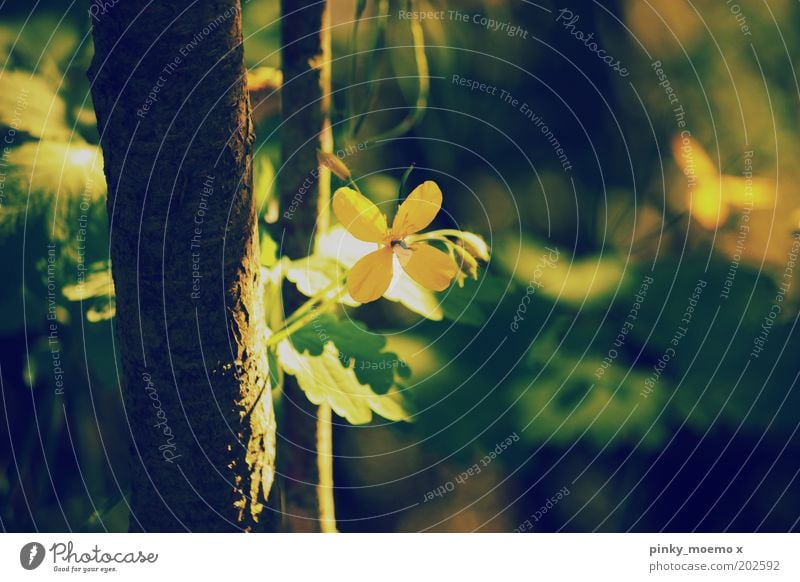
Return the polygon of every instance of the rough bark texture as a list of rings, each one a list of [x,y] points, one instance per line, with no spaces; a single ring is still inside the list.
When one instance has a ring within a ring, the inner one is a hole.
[[[263,307],[259,286],[257,226],[252,190],[251,146],[253,137],[245,86],[239,0],[149,2],[142,0],[127,0],[107,9],[94,24],[95,55],[90,72],[109,190],[110,247],[117,304],[116,330],[133,457],[131,529],[150,531],[228,531],[269,529],[274,518],[263,507],[274,476],[275,427],[263,340]]]
[[[314,238],[320,214],[325,215],[328,195],[324,186],[328,171],[318,170],[317,148],[330,149],[325,142],[328,115],[325,84],[331,82],[323,73],[324,56],[322,31],[324,27],[325,3],[318,0],[282,0],[282,67],[283,71],[281,145],[283,163],[279,177],[281,210],[280,239],[283,254],[291,258],[304,257],[314,251]],[[285,516],[282,530],[298,532],[320,532],[317,451],[317,407],[310,403],[292,377],[287,377],[284,386],[284,401],[281,422],[281,440],[278,458],[278,471],[281,476]],[[304,299],[288,288],[285,297],[286,312],[290,313]]]

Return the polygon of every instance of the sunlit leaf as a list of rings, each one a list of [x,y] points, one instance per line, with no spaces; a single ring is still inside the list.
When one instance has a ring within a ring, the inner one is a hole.
[[[299,353],[287,339],[278,344],[277,352],[280,363],[285,372],[296,377],[298,384],[312,403],[317,404],[328,403],[333,411],[353,424],[365,424],[372,420],[373,411],[392,421],[406,420],[409,416],[400,404],[396,393],[381,396],[376,394],[367,386],[359,382],[353,369],[344,367],[341,362],[339,352],[331,342],[326,343],[321,354],[317,356]]]
[[[260,262],[263,267],[272,267],[277,263],[278,246],[274,239],[266,233],[262,231],[260,239]]]
[[[26,193],[42,193],[58,199],[53,202],[70,203],[70,199],[83,198],[86,202],[93,203],[103,199],[106,193],[106,185],[103,170],[103,159],[101,150],[93,145],[82,143],[65,143],[49,141],[27,143],[12,150],[8,158],[13,167],[11,175],[19,188]]]
[[[505,244],[496,255],[503,266],[514,274],[515,279],[522,285],[532,287],[535,293],[554,301],[563,302],[572,306],[591,305],[609,300],[628,279],[625,262],[617,256],[607,252],[603,255],[575,258],[571,257],[567,251],[551,245],[543,245],[531,239],[521,239],[519,246],[509,243]]]
[[[275,179],[275,171],[269,155],[263,152],[259,152],[254,158],[253,167],[253,176],[254,190],[257,212],[269,223],[276,222],[278,206],[276,198],[274,197]]]
[[[0,225],[5,232],[17,226],[22,217],[32,218],[45,215],[49,236],[56,240],[65,241],[74,240],[83,217],[87,228],[102,227],[101,223],[95,221],[96,214],[102,207],[106,192],[106,185],[103,173],[102,154],[98,147],[83,143],[73,144],[45,141],[27,143],[9,151],[7,158],[10,165],[5,191],[7,198],[0,211]]]
[[[65,104],[48,82],[43,78],[23,71],[7,70],[0,74],[0,127],[8,128],[4,132],[9,139],[13,139],[16,134],[9,132],[16,132],[38,138],[67,140],[71,133],[65,122]]]
[[[286,278],[297,285],[299,291],[309,297],[314,296],[326,289],[330,290],[324,295],[328,298],[339,295],[339,302],[348,305],[354,306],[361,305],[347,294],[339,294],[343,285],[342,280],[347,269],[335,259],[324,255],[316,254],[305,258],[290,262],[286,269]]]
[[[63,286],[62,293],[69,301],[79,301],[88,303],[86,310],[87,321],[94,323],[110,319],[116,315],[115,295],[109,262],[100,262],[91,266],[83,281],[79,283],[71,283]]]
[[[386,340],[383,335],[371,332],[362,325],[351,319],[339,319],[331,313],[322,313],[305,326],[290,336],[290,341],[298,352],[305,352],[313,356],[322,355],[326,344],[331,342],[337,347],[341,364],[353,369],[358,380],[362,383],[371,385],[374,392],[385,394],[394,384],[395,373],[399,373],[401,368],[405,368],[404,372],[407,376],[407,365],[398,358],[397,354],[383,351],[386,345]]]

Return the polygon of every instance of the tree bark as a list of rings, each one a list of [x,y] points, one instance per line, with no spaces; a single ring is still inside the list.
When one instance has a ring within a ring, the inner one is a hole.
[[[330,198],[330,172],[317,163],[317,150],[332,151],[332,141],[329,115],[330,103],[330,37],[328,3],[317,0],[282,0],[282,115],[281,136],[282,166],[279,178],[281,215],[279,229],[282,254],[291,258],[300,258],[314,252],[316,234],[326,229]],[[293,532],[316,532],[333,530],[332,476],[323,475],[325,483],[321,483],[318,451],[319,435],[323,436],[322,442],[330,442],[331,420],[327,404],[322,410],[308,401],[294,379],[287,376],[285,380],[278,471],[281,476],[284,501],[284,517],[283,530]],[[285,294],[286,313],[290,313],[303,299],[296,290],[288,288]]]
[[[250,107],[245,85],[239,0],[149,2],[128,0],[108,8],[94,23],[95,56],[89,72],[108,181],[110,248],[117,305],[116,330],[122,367],[121,380],[132,443],[131,529],[135,531],[247,531],[271,529],[275,518],[264,508],[274,474],[275,430],[264,341],[264,308],[260,294],[257,225],[252,186]]]

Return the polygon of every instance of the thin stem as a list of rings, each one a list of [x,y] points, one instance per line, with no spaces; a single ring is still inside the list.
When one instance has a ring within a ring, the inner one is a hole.
[[[314,320],[319,314],[319,310],[324,310],[336,303],[340,297],[345,293],[343,287],[339,292],[327,298],[315,309],[310,301],[300,308],[307,312],[300,316],[295,317],[295,313],[291,316],[293,320],[290,324],[288,321],[285,326],[267,339],[266,346],[269,347],[276,345]],[[306,307],[310,303],[311,307]]]
[[[436,236],[436,235],[449,236],[456,237],[454,238],[459,238],[463,236],[462,231],[455,229],[439,229],[434,231],[430,231],[428,234]]]
[[[317,303],[325,299],[325,296],[340,286],[342,282],[332,282],[332,283],[314,295],[284,320],[284,327],[292,323],[301,316],[313,309],[316,304]],[[339,294],[335,297],[338,299]]]
[[[323,533],[336,531],[334,508],[333,489],[332,430],[330,407],[323,403],[318,409],[318,419],[316,427],[318,484],[317,489],[320,517],[320,529]],[[320,34],[323,63],[320,79],[323,106],[321,111],[323,119],[320,140],[322,152],[333,153],[333,134],[330,120],[332,76],[331,5],[326,3],[322,21]],[[320,171],[318,184],[319,196],[318,221],[314,244],[316,250],[320,250],[322,235],[327,233],[330,221],[331,203],[331,171]],[[336,293],[322,302],[321,307],[335,305],[338,299],[344,293],[341,287]],[[359,0],[357,7],[358,21],[366,4],[364,0]],[[316,310],[310,310],[309,314],[302,316],[298,322],[310,316],[317,317]]]
[[[332,423],[332,412],[329,404],[323,403],[318,407],[317,422],[317,457],[319,480],[317,490],[317,494],[319,501],[320,527],[322,533],[339,533],[336,526],[334,492],[333,468]]]

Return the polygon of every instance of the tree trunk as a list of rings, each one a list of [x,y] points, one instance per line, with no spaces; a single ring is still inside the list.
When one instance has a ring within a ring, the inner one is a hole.
[[[314,252],[315,234],[326,230],[330,198],[330,171],[318,165],[317,150],[332,151],[332,140],[329,116],[330,102],[330,27],[327,3],[316,0],[282,0],[282,108],[281,145],[283,166],[279,177],[281,213],[279,234],[282,254],[291,258],[299,258]],[[282,478],[285,520],[282,529],[295,532],[335,531],[330,450],[318,451],[319,442],[329,448],[331,428],[330,411],[326,404],[319,408],[310,403],[293,378],[287,376],[285,380],[278,471]],[[305,298],[288,288],[285,297],[286,312],[290,313]]]
[[[89,73],[108,182],[110,247],[117,306],[116,330],[122,367],[121,376],[132,446],[131,530],[138,531],[228,531],[269,529],[275,518],[263,508],[274,476],[275,427],[263,340],[265,323],[259,281],[257,222],[252,190],[251,152],[253,136],[244,76],[240,2],[236,0],[150,2],[126,0],[99,14],[94,26],[95,56]]]

